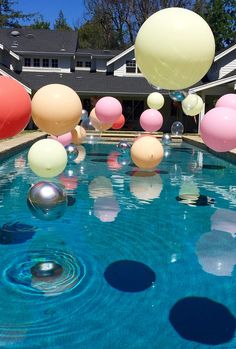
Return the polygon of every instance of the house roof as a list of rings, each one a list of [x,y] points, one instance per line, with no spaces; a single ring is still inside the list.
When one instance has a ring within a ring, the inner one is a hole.
[[[214,59],[214,63],[215,62],[219,59],[223,57],[227,54],[235,50],[236,48],[236,43],[232,43],[232,44],[228,46],[228,47],[221,50],[217,53],[216,54]]]
[[[217,80],[203,84],[199,85],[189,89],[189,93],[194,93],[207,89],[221,85],[232,82],[236,82],[236,78],[235,69],[234,72],[235,75],[233,75],[228,76],[229,74],[227,76]],[[233,74],[233,72],[231,73]]]
[[[124,51],[123,51],[107,62],[107,66],[111,65],[112,64],[116,61],[123,57],[129,53],[134,50],[134,45],[132,45],[132,46],[128,48]]]
[[[95,57],[99,57],[110,58],[114,57],[122,52],[121,50],[106,50],[92,49],[86,48],[88,49],[82,49],[78,48],[76,52],[76,55],[83,55],[87,56],[89,55]]]
[[[35,91],[47,84],[58,83],[66,85],[70,87],[80,94],[83,95],[104,95],[104,94],[129,96],[133,95],[140,96],[145,96],[150,93],[156,91],[153,87],[151,87],[143,77],[119,77],[99,72],[94,73],[83,71],[77,71],[74,73],[44,73],[22,72],[20,75],[31,87]]]
[[[58,30],[36,29],[22,28],[18,28],[13,30],[8,28],[9,29],[0,29],[0,43],[7,46],[10,49],[17,53],[44,53],[53,53],[66,55],[67,54],[74,54],[76,50],[78,34],[77,31]]]
[[[4,76],[8,76],[11,77],[16,80],[25,87],[25,88],[30,95],[32,92],[31,88],[29,86],[30,84],[24,80],[21,76],[8,68],[1,64],[0,65],[0,75]]]

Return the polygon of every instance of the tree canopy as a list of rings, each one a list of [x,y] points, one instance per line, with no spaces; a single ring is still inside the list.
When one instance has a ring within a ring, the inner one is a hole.
[[[38,15],[34,20],[33,25],[32,23],[29,27],[33,29],[50,29],[50,23],[49,21],[45,21],[42,15]]]
[[[72,29],[68,24],[64,15],[63,11],[61,10],[60,9],[58,16],[58,17],[55,21],[54,25],[54,29],[61,30],[72,30]]]
[[[13,28],[20,27],[20,21],[25,20],[30,20],[36,15],[34,14],[24,14],[23,12],[15,10],[14,6],[17,2],[13,0],[0,0],[0,27],[3,28]]]

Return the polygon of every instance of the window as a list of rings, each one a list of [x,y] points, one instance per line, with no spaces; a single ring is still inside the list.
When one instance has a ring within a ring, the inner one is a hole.
[[[136,73],[136,62],[133,60],[127,60],[126,63],[126,73]]]
[[[90,61],[86,61],[85,63],[85,67],[90,68],[91,66],[91,62]]]
[[[58,59],[52,59],[52,67],[54,68],[58,68]]]
[[[31,58],[25,58],[24,61],[24,66],[30,67],[31,65]]]
[[[34,58],[33,63],[34,67],[40,67],[40,59],[38,58]]]
[[[43,67],[49,67],[49,59],[43,59]]]
[[[77,61],[76,63],[76,67],[83,67],[83,61]]]

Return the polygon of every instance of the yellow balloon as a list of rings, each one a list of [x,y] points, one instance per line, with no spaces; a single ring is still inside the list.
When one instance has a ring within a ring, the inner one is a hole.
[[[67,154],[65,149],[63,145],[59,142],[55,140],[51,139],[44,139],[38,141],[32,145],[28,153],[28,159],[29,165],[32,171],[37,175],[41,177],[47,178],[54,177],[60,174],[65,169],[67,162]]]
[[[194,116],[200,113],[203,107],[203,103],[204,105],[202,98],[199,96],[197,96],[197,100],[198,100],[196,105],[191,109],[185,109],[182,105],[182,108],[185,114],[190,116]]]
[[[79,126],[76,126],[74,130],[71,131],[72,137],[72,143],[77,144],[75,145],[79,145],[85,140],[86,136],[86,131],[83,127],[78,125]]]
[[[197,104],[198,102],[198,96],[195,94],[190,94],[180,103],[182,104],[182,108],[188,111],[189,110],[193,109]]]
[[[148,82],[155,86],[170,90],[180,90],[191,86],[199,81],[208,71],[213,61],[215,52],[215,43],[213,34],[207,22],[201,17],[192,11],[186,9],[173,7],[160,10],[148,18],[141,27],[137,35],[135,45],[135,55],[137,64],[139,68]]]
[[[32,100],[32,116],[33,120],[38,127],[42,130],[50,134],[58,136],[64,134],[73,130],[80,120],[82,113],[82,105],[79,97],[75,91],[69,87],[61,84],[49,84],[39,89],[35,94]]]
[[[162,108],[164,104],[164,98],[162,94],[158,92],[154,92],[150,94],[149,95],[147,99],[147,104],[149,107],[149,108],[158,110]]]
[[[95,108],[94,107],[90,113],[90,119],[93,126],[97,131],[104,131],[110,129],[112,127],[113,123],[102,123],[97,117],[95,112]]]
[[[133,143],[133,144],[131,148],[131,157],[133,161],[136,166],[142,169],[152,169],[156,167],[162,160],[164,153],[164,151],[162,145],[159,140],[152,136],[143,136],[139,138]]]

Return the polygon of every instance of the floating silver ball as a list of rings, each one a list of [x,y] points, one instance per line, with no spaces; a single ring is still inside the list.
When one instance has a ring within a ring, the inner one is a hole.
[[[169,95],[172,100],[176,101],[181,102],[185,99],[187,94],[185,93],[187,92],[181,91],[172,91],[168,93],[170,94]]]
[[[167,133],[165,134],[163,134],[162,140],[163,144],[167,145],[168,144],[170,143],[172,139],[171,140],[171,135]]]
[[[124,141],[122,141],[117,144],[117,148],[122,152],[124,153],[130,150],[131,146],[128,142]]]
[[[51,280],[60,276],[63,272],[63,267],[59,264],[53,261],[42,261],[44,262],[39,262],[31,268],[31,272],[32,276],[41,280],[50,278],[50,280]]]
[[[79,152],[76,145],[72,144],[69,144],[69,145],[65,147],[66,153],[67,151],[68,162],[73,161],[78,157],[79,153]]]
[[[54,220],[61,217],[64,213],[66,209],[67,205],[67,198],[66,193],[62,187],[54,183],[45,181],[41,181],[32,186],[29,191],[27,201],[28,206],[33,215],[38,218],[42,220]]]

